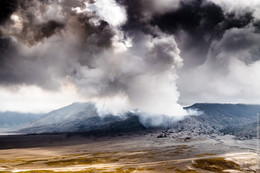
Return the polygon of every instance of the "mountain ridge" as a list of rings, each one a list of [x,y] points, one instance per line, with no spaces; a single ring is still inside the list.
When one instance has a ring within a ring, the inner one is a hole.
[[[57,110],[52,111],[43,116],[43,118],[19,129],[19,132],[28,133],[53,133],[76,132],[89,132],[93,131],[116,132],[139,131],[153,129],[167,129],[176,133],[185,132],[192,135],[205,134],[232,134],[242,139],[243,138],[254,137],[254,134],[247,135],[252,132],[253,127],[248,127],[248,130],[244,132],[235,131],[244,125],[249,124],[253,126],[256,121],[256,113],[260,111],[260,105],[235,104],[201,103],[197,103],[184,108],[187,109],[195,109],[203,113],[200,115],[193,115],[184,117],[181,121],[175,121],[169,117],[163,116],[158,118],[164,118],[164,122],[168,122],[160,126],[153,127],[145,124],[141,113],[129,112],[123,115],[116,115],[108,114],[104,116],[99,116],[94,103],[85,102],[87,103],[74,103]]]

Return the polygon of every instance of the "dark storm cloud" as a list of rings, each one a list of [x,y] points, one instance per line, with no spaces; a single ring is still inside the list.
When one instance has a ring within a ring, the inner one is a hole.
[[[198,47],[202,49],[199,51],[206,53],[208,48],[208,44],[212,39],[220,34],[220,23],[225,19],[223,12],[221,8],[212,3],[202,3],[205,1],[199,0],[192,1],[182,1],[179,7],[176,11],[166,14],[162,16],[154,17],[156,18],[152,21],[153,25],[156,25],[164,31],[169,33],[176,34],[177,39],[183,39],[178,36],[179,32],[183,31],[188,34],[189,41],[185,42],[184,49],[188,49],[194,47]]]
[[[220,37],[222,36],[224,31],[234,27],[239,28],[247,26],[251,22],[253,18],[251,14],[247,12],[239,17],[233,13],[225,13],[222,8],[212,2],[201,0],[194,0],[192,1],[181,1],[178,9],[172,12],[170,12],[160,16],[157,16],[153,19],[152,24],[159,26],[162,30],[168,32],[172,33],[176,33],[180,30],[183,30],[188,33],[193,37],[197,40],[209,40],[213,38]],[[204,38],[205,35],[210,37],[208,38]]]
[[[126,6],[127,13],[128,17],[128,20],[125,26],[125,27],[132,28],[140,28],[142,23],[145,24],[146,21],[143,21],[143,20],[145,17],[143,13],[143,12],[145,8],[145,3],[144,5],[143,1],[135,0],[131,1],[123,0],[117,0],[119,4]],[[147,5],[149,5],[148,3]]]
[[[239,12],[232,8],[233,3],[229,4],[231,7],[224,8],[214,4],[214,1],[196,1],[184,1],[180,3],[180,6],[177,10],[167,14],[155,17],[152,23],[160,28],[165,32],[174,34],[179,47],[181,50],[181,56],[184,60],[184,68],[179,72],[180,76],[177,85],[181,93],[180,102],[184,104],[191,104],[195,102],[239,102],[256,103],[257,96],[251,93],[260,93],[255,89],[259,87],[259,83],[255,79],[259,77],[256,71],[259,65],[259,34],[258,23],[259,19],[255,13],[259,7],[248,7],[239,6],[237,1]]]
[[[18,0],[1,0],[0,3],[0,24],[4,23],[10,16],[14,11],[16,11],[18,3]]]
[[[173,2],[169,2],[176,7],[162,13],[149,13],[147,9],[151,9],[152,3],[148,3],[144,0],[137,1],[117,0],[126,7],[129,20],[123,27],[124,30],[133,35],[137,32],[134,31],[141,28],[144,33],[154,34],[151,28],[157,27],[164,32],[175,37],[176,41],[181,52],[180,54],[183,59],[184,65],[178,72],[179,76],[177,83],[178,88],[180,91],[180,102],[184,104],[191,104],[195,102],[234,102],[259,103],[259,83],[256,79],[260,77],[258,72],[260,61],[259,54],[260,50],[259,37],[260,26],[259,13],[259,4],[255,0],[248,7],[244,0],[238,1],[222,1],[218,2],[213,0],[185,0],[179,1],[178,7]]]
[[[179,0],[167,0],[163,1],[151,0],[116,0],[117,2],[126,8],[128,19],[124,26],[122,26],[123,29],[129,33],[134,34],[135,31],[143,31],[144,33],[151,34],[155,37],[157,36],[156,32],[153,32],[151,21],[154,17],[159,15],[159,16],[176,9],[177,8],[179,4]]]
[[[221,40],[217,41],[213,44],[211,46],[208,56],[208,60],[215,64],[216,67],[219,68],[218,65],[220,62],[220,66],[223,66],[222,62],[223,63],[228,64],[228,63],[231,59],[235,59],[240,61],[244,63],[249,66],[260,60],[259,54],[260,50],[260,34],[253,32],[256,31],[252,28],[246,28],[238,29],[240,28],[235,28],[226,32]]]
[[[183,58],[196,64],[201,64],[206,61],[206,56],[213,41],[221,39],[224,33],[231,28],[243,28],[254,22],[254,19],[250,11],[245,11],[238,14],[234,12],[226,12],[218,5],[212,2],[204,0],[195,0],[168,2],[168,6],[176,7],[170,10],[159,13],[149,13],[149,17],[147,17],[147,13],[148,9],[152,9],[153,3],[149,3],[144,0],[135,0],[131,1],[123,0],[118,0],[119,3],[126,6],[128,17],[127,23],[123,26],[124,30],[128,31],[129,33],[133,33],[135,29],[142,29],[146,33],[153,33],[150,27],[159,27],[164,32],[174,35],[179,46],[183,53],[182,54]],[[193,60],[189,60],[192,54],[194,55]],[[178,6],[176,6],[176,2],[178,2]]]
[[[152,24],[157,26],[166,32],[170,33],[175,34],[180,47],[183,52],[184,59],[188,59],[185,56],[185,52],[193,51],[194,57],[199,64],[205,62],[208,51],[212,41],[216,40],[221,39],[226,30],[233,28],[241,28],[245,27],[250,24],[253,20],[251,13],[247,12],[243,14],[239,15],[232,13],[227,13],[222,10],[222,8],[212,2],[201,0],[195,0],[191,1],[181,1],[179,8],[175,11],[171,12],[164,15],[155,17]],[[186,34],[185,38],[182,37]],[[184,34],[181,33],[184,32]],[[185,39],[185,41],[182,40]]]
[[[30,45],[34,45],[43,40],[44,39],[48,38],[55,34],[63,28],[64,28],[65,25],[64,24],[57,21],[52,20],[48,21],[49,22],[33,25],[28,25],[24,26],[22,32],[19,36],[19,39],[23,40],[25,42]]]
[[[243,9],[238,13],[231,10],[226,10],[222,7],[209,0],[99,0],[95,1],[89,0],[22,0],[12,4],[2,1],[10,8],[0,16],[2,23],[0,27],[0,86],[36,85],[46,89],[58,89],[64,81],[73,85],[85,96],[92,99],[106,99],[111,100],[116,97],[128,102],[132,107],[159,113],[163,110],[165,114],[173,112],[179,115],[186,113],[178,103],[179,93],[176,85],[177,73],[184,63],[184,70],[191,67],[195,69],[202,64],[206,64],[203,70],[203,74],[213,74],[214,79],[224,74],[211,71],[213,63],[220,60],[226,64],[224,68],[219,61],[216,69],[227,72],[232,60],[236,59],[248,65],[258,61],[258,38],[254,41],[259,25],[252,10]],[[182,73],[179,79],[186,90],[195,95],[187,86],[197,86],[197,91],[200,86],[200,79],[197,73],[192,73],[183,79]],[[229,58],[239,47],[242,51],[240,56]],[[190,78],[194,79],[193,83],[189,84]],[[204,82],[211,78],[206,76]]]
[[[8,83],[9,79],[14,82],[23,83],[20,76],[17,74],[22,74],[23,69],[27,69],[27,63],[16,63],[20,61],[31,62],[41,59],[39,55],[34,54],[27,58],[20,58],[27,55],[16,54],[18,42],[14,40],[10,41],[12,37],[30,46],[34,46],[43,42],[49,38],[56,37],[66,37],[67,32],[75,35],[80,43],[79,45],[74,45],[73,54],[77,57],[75,61],[81,65],[91,68],[95,68],[95,55],[112,47],[112,38],[116,33],[107,22],[101,19],[96,14],[87,11],[83,13],[76,13],[72,8],[84,9],[86,5],[82,1],[76,0],[64,0],[60,4],[55,1],[47,0],[38,0],[10,1],[2,0],[3,6],[0,6],[4,9],[1,15],[1,20],[6,23],[1,25],[1,62],[2,70],[1,75],[6,77],[0,78],[0,83]],[[158,1],[152,0],[116,0],[120,5],[126,8],[128,20],[122,27],[125,37],[130,37],[135,45],[143,46],[139,44],[144,44],[140,38],[150,36],[153,38],[161,38],[164,32],[177,38],[178,45],[181,49],[184,60],[189,59],[196,59],[195,61],[202,63],[206,60],[206,56],[213,41],[221,39],[224,33],[231,28],[243,28],[249,25],[253,20],[251,13],[247,12],[237,14],[230,12],[224,12],[222,8],[212,2],[203,0],[193,0],[183,1],[169,0],[158,3]],[[148,64],[159,64],[159,69],[168,68],[165,64],[169,65],[174,64],[174,60],[171,55],[165,54],[165,50],[169,47],[168,42],[156,42],[152,50],[147,53],[151,56],[145,59]],[[19,73],[15,73],[10,69],[15,69],[20,64],[26,65],[20,69]],[[13,13],[19,17],[16,21],[9,19]],[[70,72],[73,76],[80,72],[75,69]],[[57,6],[62,8],[59,13],[55,13]],[[13,45],[8,50],[4,47],[9,45]],[[65,60],[71,59],[65,55]],[[29,71],[25,76],[30,77]],[[97,24],[92,20],[98,20]],[[82,52],[79,56],[77,52]],[[189,57],[191,53],[194,57]],[[50,60],[53,55],[49,55]],[[95,2],[89,1],[90,4]],[[8,76],[9,72],[12,77]],[[143,54],[139,56],[147,56]],[[143,50],[138,51],[143,53]],[[66,76],[68,73],[63,74]]]
[[[50,1],[26,0],[17,2],[14,6],[14,1],[0,1],[6,5],[3,9],[13,8],[1,16],[1,20],[5,22],[0,27],[0,85],[8,86],[17,85],[37,85],[47,89],[58,89],[60,85],[60,79],[76,75],[77,71],[77,64],[91,68],[94,66],[93,59],[93,55],[111,47],[114,32],[107,22],[99,19],[96,15],[89,12],[82,14],[72,10],[73,7],[83,8],[85,6],[82,2],[73,0],[65,0],[60,4]],[[93,17],[100,22],[95,25],[91,20]],[[70,34],[73,35],[71,40],[67,38]],[[49,39],[56,36],[57,40],[53,39]],[[62,8],[58,12],[57,8]],[[10,17],[14,14],[14,18]],[[61,16],[57,17],[58,13]]]
[[[5,87],[18,86],[27,86],[34,85],[39,86],[44,89],[51,90],[59,89],[65,81],[76,87],[81,94],[90,99],[101,100],[109,99],[109,104],[115,108],[115,105],[111,105],[114,100],[122,105],[115,110],[125,111],[138,108],[143,111],[168,114],[173,115],[182,115],[187,114],[177,102],[179,94],[175,86],[175,70],[182,65],[182,60],[179,56],[179,50],[172,35],[168,35],[148,24],[146,25],[150,32],[145,32],[140,28],[121,30],[120,26],[105,20],[107,16],[98,16],[99,12],[105,11],[105,14],[110,14],[113,10],[122,11],[121,18],[116,19],[123,24],[125,16],[124,9],[116,4],[114,0],[104,1],[100,4],[96,3],[78,4],[80,6],[74,6],[73,0],[69,4],[69,0],[59,3],[52,1],[24,0],[19,2],[17,10],[12,13],[3,25],[0,26],[2,49],[0,53],[0,85]],[[107,2],[110,6],[103,8]]]

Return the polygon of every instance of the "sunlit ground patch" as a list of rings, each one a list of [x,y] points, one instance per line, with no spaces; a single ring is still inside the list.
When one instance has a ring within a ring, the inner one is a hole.
[[[191,165],[196,168],[197,168],[214,172],[221,173],[226,171],[224,170],[241,170],[240,166],[236,163],[232,161],[226,160],[225,158],[219,157],[218,158],[214,158],[202,159],[195,160],[195,162]]]
[[[175,172],[176,173],[199,173],[197,171],[189,169],[184,170],[180,169],[176,169]]]

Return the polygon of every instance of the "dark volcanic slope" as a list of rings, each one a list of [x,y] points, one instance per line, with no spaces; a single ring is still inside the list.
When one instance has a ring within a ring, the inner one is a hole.
[[[255,105],[233,104],[195,104],[187,108],[199,109],[197,110],[203,111],[203,114],[199,116],[192,116],[185,119],[177,123],[174,127],[178,129],[182,128],[182,130],[189,131],[193,131],[196,133],[207,133],[209,134],[215,132],[215,133],[220,132],[227,134],[231,134],[235,135],[239,137],[247,137],[248,135],[252,137],[255,136],[256,121],[257,117],[256,116],[257,112],[260,112],[260,105]]]
[[[126,114],[121,116],[115,115],[109,115],[99,116],[96,109],[95,105],[92,103],[73,103],[73,104],[51,112],[45,115],[40,119],[25,126],[19,130],[19,132],[31,134],[51,133],[82,132],[89,132],[91,131],[96,133],[101,132],[99,133],[114,132],[127,132],[138,131],[146,129],[140,122],[138,116],[130,112]]]
[[[91,132],[99,133],[114,132],[112,133],[139,132],[152,127],[142,124],[140,120],[140,116],[133,113],[129,113],[123,116],[107,115],[102,117],[98,116],[97,111],[93,103],[76,103],[51,112],[47,114],[41,119],[30,124],[19,130],[24,133],[53,133],[76,132]],[[186,132],[191,135],[221,133],[237,135],[241,138],[244,137],[253,137],[255,132],[256,118],[256,113],[260,111],[260,105],[227,104],[195,104],[184,109],[196,109],[202,112],[202,114],[198,116],[187,116],[182,120],[177,122],[171,120],[168,116],[167,125],[163,124],[161,128],[163,129],[167,128],[174,132]]]
[[[200,116],[200,118],[206,122],[207,122],[212,126],[216,125],[216,128],[221,128],[229,126],[234,126],[241,125],[246,123],[250,123],[256,121],[256,113],[260,111],[260,105],[253,105],[233,104],[195,104],[189,108],[196,108],[204,112],[205,113]]]

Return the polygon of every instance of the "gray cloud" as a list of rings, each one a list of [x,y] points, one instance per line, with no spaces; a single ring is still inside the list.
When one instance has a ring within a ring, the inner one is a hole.
[[[259,101],[253,93],[259,93],[253,89],[259,85],[256,81],[257,75],[255,70],[257,66],[259,57],[258,55],[259,49],[258,34],[259,36],[259,4],[256,0],[251,4],[240,0],[237,4],[232,1],[218,1],[193,0],[189,1],[180,1],[178,7],[164,13],[155,13],[148,18],[143,15],[145,6],[140,2],[136,3],[139,8],[135,9],[132,1],[128,3],[128,12],[132,17],[123,28],[131,34],[136,28],[141,28],[144,32],[152,34],[151,25],[158,28],[169,35],[174,34],[178,46],[181,51],[180,55],[183,59],[184,65],[181,69],[178,69],[179,78],[177,81],[177,85],[180,92],[180,102],[184,104],[191,104],[195,102],[232,102],[259,103]],[[252,80],[248,80],[246,76],[254,76]],[[254,71],[255,73],[249,73]]]
[[[101,101],[99,106],[105,109],[109,107],[115,112],[138,108],[143,111],[177,115],[187,114],[178,103],[180,97],[180,102],[187,104],[194,102],[242,102],[254,98],[252,92],[260,85],[254,80],[259,77],[257,71],[259,60],[259,21],[256,10],[241,7],[240,11],[225,7],[213,1],[199,0],[179,1],[167,0],[160,4],[156,1],[136,0],[131,1],[123,0],[86,1],[72,0],[51,1],[41,0],[24,0],[11,5],[4,1],[10,8],[4,15],[0,14],[1,23],[0,28],[0,86],[17,87],[24,85],[36,85],[47,90],[57,90],[67,83],[75,86],[82,95],[91,100]],[[121,106],[112,106],[120,103]],[[247,77],[251,75],[255,77]]]
[[[0,27],[1,31],[1,50],[0,63],[1,67],[0,74],[0,83],[3,85],[21,85],[25,84],[32,85],[38,85],[46,89],[58,89],[61,81],[74,73],[76,68],[75,65],[76,64],[92,67],[91,56],[96,53],[111,46],[111,39],[114,34],[112,30],[105,21],[100,21],[100,24],[96,25],[89,19],[94,18],[99,18],[90,12],[82,14],[75,13],[72,9],[76,5],[71,1],[65,1],[60,4],[55,2],[35,1],[19,1],[16,10],[5,24]],[[78,3],[80,8],[84,7],[82,3]],[[69,4],[74,4],[69,8]]]
[[[3,0],[1,1],[0,2],[0,24],[3,24],[17,8],[18,0],[13,0],[11,1],[7,0]]]
[[[126,105],[119,107],[108,103],[109,107],[118,107],[115,113],[137,108],[143,111],[159,114],[167,114],[177,116],[187,114],[177,102],[179,95],[175,84],[177,79],[176,70],[182,66],[182,60],[179,54],[180,52],[173,36],[162,32],[159,28],[146,23],[147,32],[141,29],[135,28],[128,28],[122,29],[120,25],[124,25],[124,15],[116,19],[120,22],[114,23],[104,15],[116,9],[120,11],[121,6],[116,5],[115,1],[109,0],[112,5],[103,10],[102,3],[83,1],[77,3],[68,0],[59,2],[51,1],[25,0],[27,1],[19,1],[17,8],[0,28],[2,34],[1,39],[5,42],[9,44],[8,50],[1,52],[0,64],[2,68],[0,70],[0,84],[5,86],[36,85],[48,90],[57,90],[63,85],[67,83],[73,84],[78,90],[82,94],[87,98],[100,102],[106,102],[107,98],[112,103],[118,99]],[[154,13],[159,14],[163,13],[159,9],[155,9]],[[126,18],[130,18],[129,14]]]
[[[211,46],[205,64],[186,72],[179,81],[179,85],[180,89],[183,94],[182,102],[191,102],[184,99],[192,97],[192,101],[200,100],[202,102],[221,102],[244,103],[259,103],[259,97],[260,93],[258,88],[260,87],[259,78],[259,73],[258,71],[260,63],[259,53],[260,49],[259,45],[260,41],[260,37],[259,34],[254,32],[254,28],[249,27],[241,29],[235,28],[226,31],[222,39],[214,42]],[[192,87],[188,87],[187,84],[192,84]]]
[[[257,78],[259,77],[257,71],[259,60],[258,51],[259,53],[259,33],[258,24],[259,18],[257,14],[259,10],[259,5],[250,6],[244,5],[248,3],[242,1],[235,4],[231,1],[227,1],[220,3],[215,2],[220,9],[223,17],[215,26],[211,31],[213,34],[208,35],[209,33],[202,30],[198,31],[203,39],[212,38],[203,42],[207,44],[205,47],[200,41],[196,42],[196,40],[202,40],[200,39],[195,39],[186,31],[181,31],[177,38],[177,42],[182,52],[181,55],[184,60],[184,68],[179,72],[180,76],[177,85],[181,93],[180,102],[184,104],[191,104],[195,102],[221,102],[244,103],[259,103],[259,93],[257,89],[259,86]],[[184,46],[190,43],[194,39],[194,45]],[[197,35],[195,31],[191,33]],[[217,31],[218,35],[213,33]],[[211,2],[215,4],[214,0]]]
[[[181,55],[185,62],[183,70],[189,69],[190,67],[200,65],[204,63],[212,42],[221,39],[226,30],[233,28],[243,28],[253,23],[253,17],[251,11],[246,10],[238,14],[233,11],[226,11],[218,5],[213,2],[202,0],[194,0],[190,1],[181,1],[179,8],[177,10],[164,14],[165,15],[156,16],[152,22],[153,25],[156,25],[164,31],[168,33],[175,34],[177,43],[179,47],[182,51]]]

